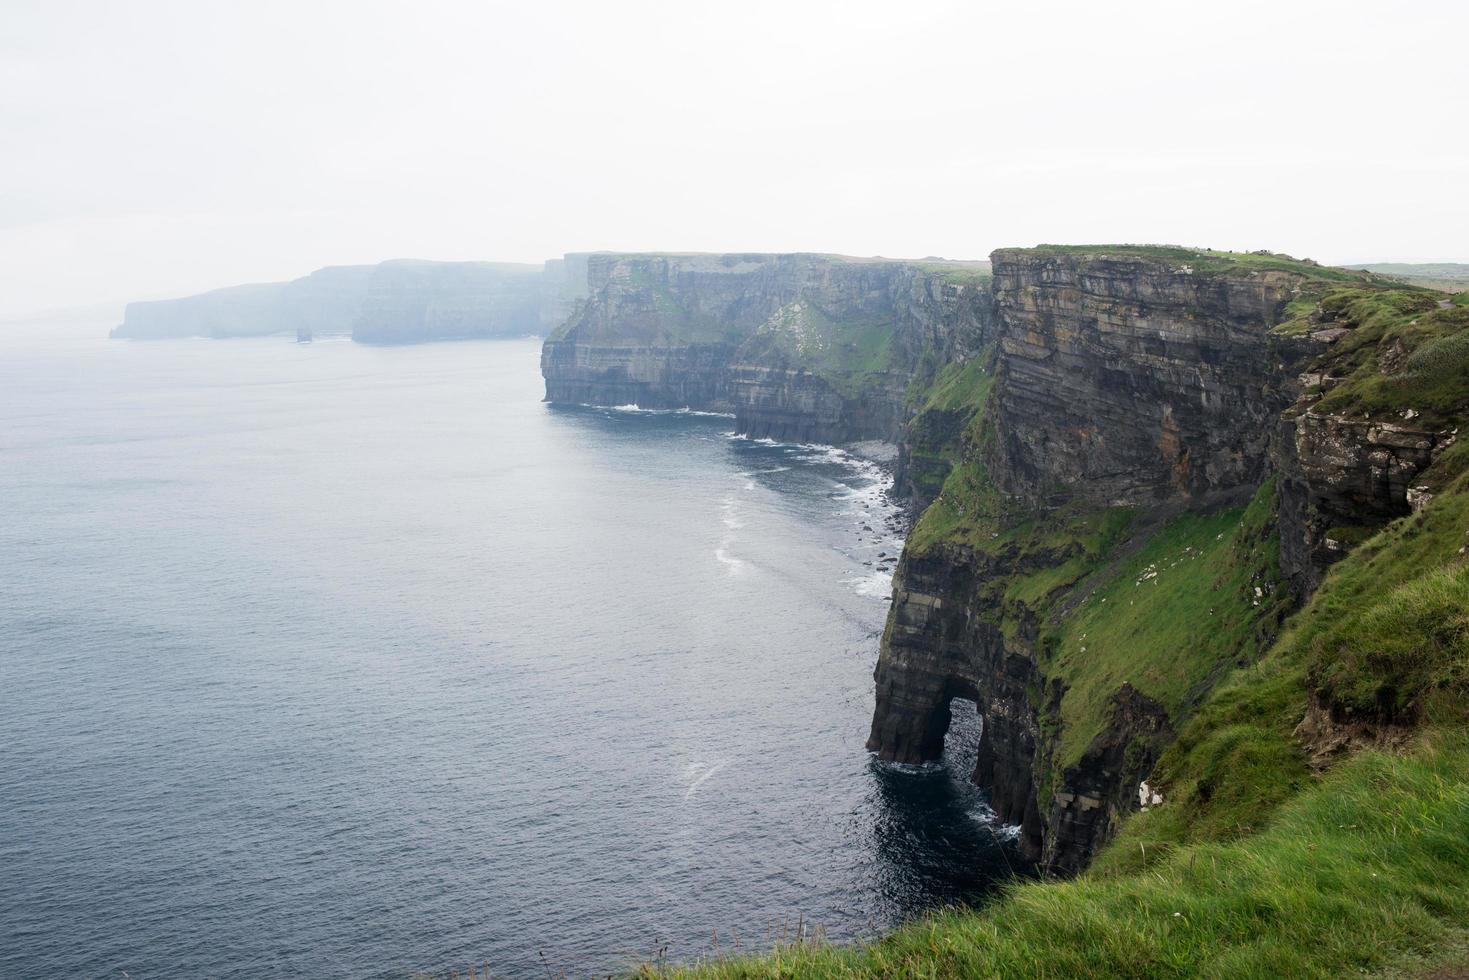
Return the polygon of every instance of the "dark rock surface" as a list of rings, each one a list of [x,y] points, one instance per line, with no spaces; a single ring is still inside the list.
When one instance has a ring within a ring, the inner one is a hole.
[[[1345,554],[1348,546],[1342,532],[1360,528],[1359,534],[1411,511],[1409,493],[1414,477],[1431,464],[1434,454],[1452,440],[1452,434],[1432,432],[1402,421],[1350,418],[1311,411],[1306,401],[1280,420],[1272,455],[1279,482],[1282,566],[1302,597],[1314,591],[1327,567]]]
[[[1081,871],[1108,837],[1122,815],[1139,807],[1138,789],[1175,733],[1165,709],[1125,682],[1110,699],[1107,725],[1076,765],[1065,768],[1061,789],[1053,794],[1046,821],[1040,864],[1049,873],[1067,875]]]
[[[1273,378],[1269,331],[1304,278],[1288,272],[1267,271],[1238,276],[1198,275],[1185,264],[1133,257],[1074,257],[1004,249],[994,255],[995,292],[1002,313],[1001,354],[1003,377],[998,387],[995,418],[997,442],[990,469],[1004,488],[1039,502],[1051,494],[1082,495],[1094,503],[1135,505],[1181,498],[1192,501],[1253,489],[1263,477],[1273,421],[1292,400]]]
[[[1165,514],[1242,503],[1271,475],[1278,476],[1282,566],[1320,570],[1327,525],[1404,513],[1409,481],[1431,458],[1433,437],[1396,421],[1371,424],[1321,418],[1290,408],[1303,393],[1302,365],[1328,348],[1325,338],[1287,338],[1271,332],[1310,274],[1288,270],[1239,268],[1202,274],[1183,263],[1139,255],[1071,254],[1043,249],[998,251],[993,257],[998,366],[985,417],[988,438],[960,452],[976,454],[1020,522],[1065,506],[1093,509],[1120,505],[1140,509],[1155,528]],[[1174,732],[1168,712],[1126,682],[1111,694],[1102,730],[1076,762],[1059,769],[1053,763],[1063,682],[1046,676],[1032,613],[1006,598],[1007,583],[1041,569],[1059,567],[1073,553],[929,545],[921,556],[906,551],[896,570],[893,605],[876,672],[876,706],[868,747],[883,759],[912,764],[938,759],[955,697],[973,700],[984,720],[975,781],[988,789],[1000,819],[1020,826],[1020,848],[1050,872],[1069,875],[1083,868],[1126,812],[1139,806],[1138,789]],[[914,419],[907,437],[933,443],[952,442],[963,416],[936,412]],[[1301,587],[1315,585],[1308,570]]]

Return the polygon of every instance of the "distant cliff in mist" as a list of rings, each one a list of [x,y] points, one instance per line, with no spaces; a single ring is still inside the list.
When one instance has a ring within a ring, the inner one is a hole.
[[[176,299],[129,303],[123,322],[111,332],[115,338],[156,339],[191,337],[226,338],[305,333],[314,336],[349,335],[360,341],[374,343],[410,343],[438,340],[524,336],[548,331],[563,319],[585,291],[587,256],[570,255],[541,265],[483,262],[388,261],[375,265],[328,267],[288,282],[240,285]]]

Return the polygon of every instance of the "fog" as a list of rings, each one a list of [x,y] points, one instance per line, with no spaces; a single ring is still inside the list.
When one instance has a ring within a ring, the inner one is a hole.
[[[1462,123],[1469,68],[1460,48],[1469,12],[1462,2],[1003,3],[678,3],[138,2],[126,4],[7,0],[0,21],[0,316],[184,293],[237,282],[292,278],[322,265],[402,257],[531,261],[579,249],[816,250],[866,255],[980,257],[999,245],[1119,240],[1281,250],[1326,261],[1469,260],[1469,131]]]

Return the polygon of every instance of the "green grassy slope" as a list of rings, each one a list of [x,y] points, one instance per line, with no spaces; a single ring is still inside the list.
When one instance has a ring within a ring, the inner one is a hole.
[[[1120,877],[1089,876],[1071,882],[1021,884],[984,913],[950,912],[911,925],[874,944],[848,948],[789,946],[762,957],[708,960],[668,975],[712,977],[958,977],[1045,978],[1339,977],[1361,971],[1379,971],[1415,959],[1431,960],[1469,924],[1464,881],[1469,872],[1469,781],[1469,741],[1461,735],[1433,734],[1409,755],[1367,752],[1291,801],[1269,828],[1252,838],[1221,844],[1199,844],[1151,861],[1144,872]]]
[[[1316,311],[1276,328],[1288,334],[1343,327],[1347,332],[1336,341],[1326,360],[1332,380],[1324,385],[1312,411],[1336,414],[1380,414],[1410,409],[1423,414],[1418,426],[1444,424],[1462,415],[1469,400],[1469,305],[1421,290],[1344,288],[1330,290],[1319,299]]]
[[[1421,514],[1397,521],[1337,566],[1261,662],[1240,668],[1209,696],[1157,768],[1166,803],[1130,819],[1090,872],[1074,882],[1020,884],[984,912],[949,912],[908,926],[874,944],[852,948],[798,946],[756,958],[712,960],[674,974],[732,977],[972,976],[983,977],[1337,977],[1346,972],[1382,970],[1416,957],[1432,961],[1446,938],[1461,937],[1469,922],[1469,717],[1469,567],[1457,552],[1469,521],[1469,477],[1461,476]],[[1389,687],[1410,710],[1391,751],[1363,750],[1317,776],[1293,730],[1306,710],[1308,684],[1345,703]],[[1345,665],[1349,683],[1338,684],[1332,671]]]

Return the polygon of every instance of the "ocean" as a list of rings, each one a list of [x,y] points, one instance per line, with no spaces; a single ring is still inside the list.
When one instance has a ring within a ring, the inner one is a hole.
[[[104,324],[0,324],[0,977],[442,976],[487,962],[502,976],[601,976],[639,963],[759,950],[800,935],[850,941],[944,904],[983,901],[1016,861],[969,776],[978,732],[970,713],[958,713],[943,765],[913,771],[877,764],[865,751],[876,656],[902,524],[875,453],[741,440],[727,417],[543,405],[536,339],[392,347],[280,339],[108,342]]]

